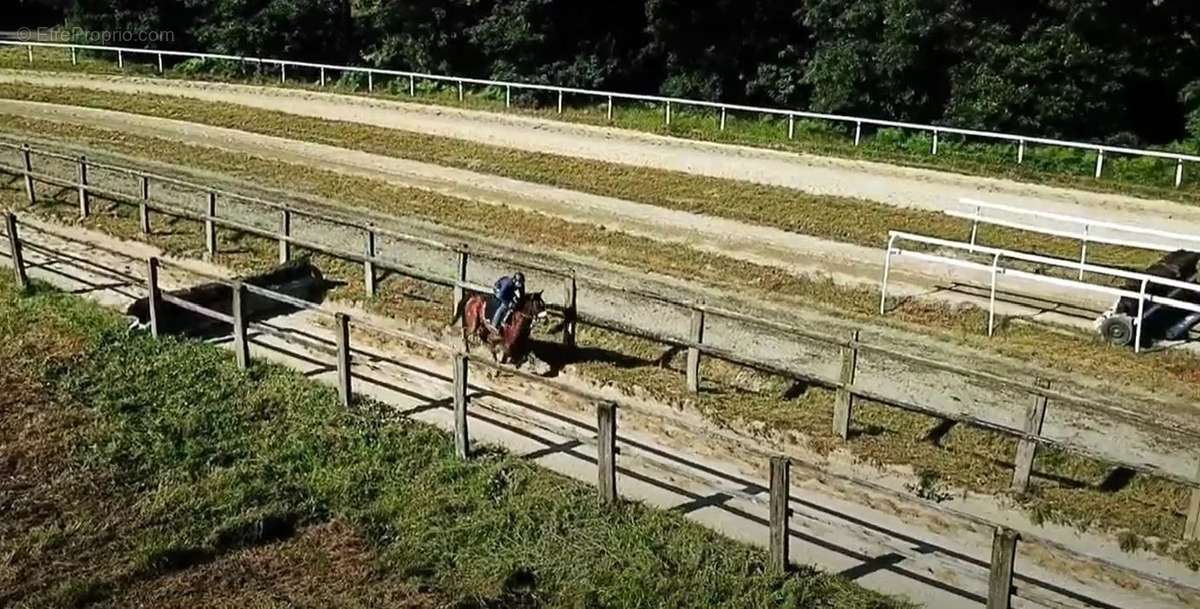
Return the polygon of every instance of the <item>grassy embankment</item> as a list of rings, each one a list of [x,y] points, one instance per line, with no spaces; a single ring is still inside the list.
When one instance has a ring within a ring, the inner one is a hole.
[[[348,412],[339,407],[333,391],[285,368],[257,364],[248,374],[237,370],[227,352],[214,346],[127,332],[119,316],[92,303],[39,286],[29,295],[19,295],[5,277],[0,289],[0,471],[16,481],[0,493],[7,508],[0,526],[0,604],[25,607],[210,606],[273,606],[290,603],[330,606],[471,607],[776,607],[877,608],[902,606],[836,577],[805,569],[784,577],[765,574],[765,553],[727,540],[674,514],[627,503],[611,510],[599,507],[592,489],[490,448],[468,463],[455,459],[451,440],[437,429],[386,413],[375,403]]]
[[[467,89],[463,101],[459,101],[457,86],[418,81],[416,98],[410,96],[408,79],[378,79],[372,96],[499,112],[513,112],[550,119],[617,127],[697,139],[951,171],[966,174],[1193,202],[1200,191],[1200,167],[1186,169],[1182,189],[1173,188],[1175,167],[1174,160],[1107,156],[1102,180],[1093,178],[1096,154],[1090,151],[1033,146],[1027,147],[1023,164],[1016,164],[1017,145],[981,142],[943,134],[939,142],[939,155],[930,155],[931,135],[893,129],[865,130],[861,146],[853,146],[853,126],[798,119],[794,139],[787,140],[787,119],[728,113],[725,131],[719,130],[719,111],[674,107],[671,126],[665,126],[663,106],[633,102],[618,102],[613,121],[608,121],[606,100],[565,96],[563,113],[557,113],[557,94],[514,93],[514,108],[505,108],[503,88]],[[72,65],[65,49],[34,49],[35,69],[74,72],[159,76],[153,56],[126,58],[125,68],[120,70],[111,54],[90,56],[82,53],[79,65]],[[168,67],[165,77],[172,78],[242,82],[279,86],[278,71],[261,72],[257,66],[245,66],[231,62],[193,60]],[[367,82],[364,75],[330,73],[326,91],[366,95]],[[0,68],[29,69],[25,48],[0,48]],[[316,89],[317,73],[292,68],[286,86]],[[1196,153],[1179,144],[1167,149]]]
[[[960,426],[935,443],[925,439],[937,421],[868,403],[856,412],[854,439],[844,445],[828,433],[833,395],[817,388],[797,389],[785,381],[707,362],[705,392],[697,399],[683,393],[679,375],[680,357],[660,368],[661,346],[584,327],[580,344],[633,357],[632,367],[601,361],[582,361],[575,367],[585,378],[639,388],[667,402],[693,405],[719,424],[754,429],[768,437],[800,439],[814,450],[825,452],[845,446],[859,459],[873,463],[911,465],[925,483],[915,490],[931,497],[954,491],[1002,494],[1007,485],[1014,446],[1008,439]],[[875,298],[867,291],[847,290],[819,280],[805,280],[770,269],[695,252],[683,252],[663,244],[535,214],[513,214],[503,222],[483,222],[478,204],[376,182],[239,154],[87,128],[39,126],[43,133],[53,133],[94,146],[249,178],[263,184],[290,188],[401,216],[412,216],[499,237],[520,227],[536,246],[577,252],[647,271],[667,264],[667,273],[721,284],[734,277],[751,279],[776,296],[857,307],[865,317]],[[1052,451],[1043,451],[1036,466],[1041,475],[1031,492],[1017,500],[1037,517],[1120,533],[1130,547],[1143,544],[1199,565],[1200,544],[1174,544],[1182,528],[1186,489],[1142,476],[1112,493],[1100,488],[1111,470],[1102,464]],[[424,324],[433,332],[443,329],[448,295],[408,281],[384,281],[382,294],[365,305],[395,317]],[[274,258],[274,243],[223,232],[220,262],[240,269],[261,268]],[[950,333],[970,339],[980,314],[959,315],[911,304],[900,315],[910,322],[939,323]],[[1058,347],[1078,349],[1109,357],[1126,357],[1082,338],[1052,337],[1012,327],[999,340],[1032,350],[1041,341],[1056,339]],[[202,248],[199,225],[172,221],[170,229],[151,235],[150,241],[181,255],[197,255]],[[140,238],[132,207],[95,213],[86,224],[126,238]],[[44,187],[37,213],[53,215],[66,222],[76,221],[73,195]],[[318,263],[332,275],[351,282],[333,297],[358,298],[361,290],[359,267],[323,259]],[[1162,368],[1183,355],[1154,354],[1159,366],[1140,363],[1171,382],[1170,374],[1196,368]],[[22,192],[5,190],[6,205],[23,208]]]

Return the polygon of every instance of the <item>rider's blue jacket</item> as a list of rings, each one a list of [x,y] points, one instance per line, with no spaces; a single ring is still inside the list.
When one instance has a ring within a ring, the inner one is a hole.
[[[514,302],[520,295],[520,288],[514,280],[510,276],[506,276],[499,279],[494,286],[496,295],[501,301],[508,303]]]

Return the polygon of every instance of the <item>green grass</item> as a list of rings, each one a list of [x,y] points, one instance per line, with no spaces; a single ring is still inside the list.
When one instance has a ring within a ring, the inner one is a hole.
[[[683,409],[695,409],[713,424],[760,436],[767,441],[790,443],[822,454],[846,449],[860,462],[882,466],[910,466],[943,492],[1006,494],[1015,446],[1009,437],[957,425],[939,443],[926,439],[940,421],[867,402],[855,408],[854,437],[847,443],[830,434],[833,393],[819,388],[796,388],[789,381],[706,360],[704,364],[704,392],[696,396],[685,393],[682,377],[683,354],[676,354],[662,365],[663,346],[584,326],[580,329],[579,345],[619,355],[621,363],[585,360],[574,363],[576,374],[600,385],[609,385]],[[1056,451],[1042,451],[1035,469],[1039,473],[1029,494],[1013,499],[1034,518],[1127,536],[1195,568],[1200,566],[1200,543],[1179,543],[1189,490],[1179,485],[1147,476],[1136,476],[1129,485],[1112,493],[1100,489],[1112,466]],[[348,283],[331,294],[437,336],[445,332],[450,293],[409,279],[384,281],[376,298],[364,300],[360,266],[318,255],[317,262],[327,275]],[[201,250],[201,225],[186,221],[160,221],[161,231],[146,237],[140,235],[134,208],[98,203],[86,225],[127,239],[146,240],[178,255],[198,256]],[[218,263],[242,271],[265,268],[274,262],[275,242],[222,230]],[[619,262],[642,265],[635,256],[644,243],[617,234],[575,233],[579,226],[553,224],[537,234],[554,235],[568,244],[587,242],[627,256]],[[23,192],[0,189],[0,204],[74,223],[73,195],[42,188],[39,208],[22,207]],[[1001,340],[1032,348],[1046,339],[1045,333],[1010,327]],[[400,192],[381,191],[379,201],[405,201],[405,206],[425,204]],[[241,157],[229,160],[248,172],[260,170],[256,163]],[[1090,343],[1072,344],[1061,336],[1055,348],[1083,350]],[[340,183],[344,194],[364,192],[364,184]],[[816,283],[799,287],[812,293],[829,287]],[[961,330],[981,321],[983,316],[971,314]],[[467,218],[479,217],[456,203],[453,208]],[[519,219],[531,227],[545,219],[534,216]],[[1172,362],[1175,355],[1154,354],[1160,364]],[[222,158],[212,150],[201,155],[210,162]],[[279,179],[302,179],[300,175],[286,170]],[[712,259],[715,274],[725,269],[719,259]],[[408,208],[375,207],[399,214]],[[160,143],[153,148],[163,155],[170,149]],[[268,164],[275,170],[287,169],[278,164]],[[953,317],[929,317],[947,322]],[[649,254],[668,255],[668,251],[654,251]],[[747,274],[753,268],[737,268]]]
[[[1175,161],[1110,155],[1105,160],[1104,179],[1094,179],[1095,153],[1081,150],[1028,146],[1023,164],[1017,165],[1017,144],[990,143],[942,134],[937,155],[930,155],[931,135],[891,129],[865,130],[861,146],[853,145],[853,126],[798,119],[793,140],[787,140],[787,119],[728,113],[725,130],[720,130],[719,111],[673,107],[671,126],[666,126],[664,109],[661,105],[618,101],[613,121],[608,121],[606,100],[565,96],[563,113],[557,113],[557,94],[514,93],[514,108],[505,108],[503,88],[467,88],[465,98],[459,102],[457,86],[418,81],[416,98],[410,96],[408,79],[377,79],[374,96],[499,112],[513,112],[551,119],[618,127],[694,139],[732,143],[799,152],[866,160],[1107,192],[1114,192],[1195,203],[1200,192],[1200,168],[1185,169],[1182,188],[1174,188]],[[277,72],[229,62],[192,60],[169,68],[164,77],[241,82],[280,86]],[[35,69],[46,70],[158,76],[155,65],[127,61],[123,71],[105,56],[85,58],[75,67],[64,50],[35,49]],[[349,94],[366,95],[366,76],[330,73],[326,90]],[[29,69],[25,49],[0,48],[0,68]],[[317,73],[292,68],[288,87],[316,88]],[[1185,146],[1173,145],[1168,149],[1195,154]]]
[[[388,593],[426,599],[406,606],[623,607],[798,607],[858,608],[902,606],[843,580],[808,569],[783,577],[765,573],[765,553],[727,540],[679,516],[629,503],[609,510],[598,505],[594,490],[491,448],[466,463],[455,458],[449,437],[431,427],[383,413],[381,405],[367,404],[351,412],[339,408],[333,391],[288,369],[260,364],[243,373],[219,347],[174,339],[160,341],[126,330],[119,315],[39,285],[31,295],[18,295],[8,280],[0,280],[0,326],[5,408],[0,409],[0,452],[41,466],[17,469],[41,507],[24,505],[6,515],[0,551],[5,558],[3,602],[24,607],[121,606],[153,590],[151,585],[195,569],[203,579],[219,566],[326,526],[362,540],[364,587],[332,600],[339,605],[374,606]]]

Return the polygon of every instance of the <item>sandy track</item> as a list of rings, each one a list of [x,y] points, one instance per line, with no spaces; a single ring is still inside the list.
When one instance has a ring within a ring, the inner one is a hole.
[[[773,228],[469,171],[311,142],[256,134],[245,131],[104,110],[0,99],[0,113],[118,130],[124,132],[183,141],[316,167],[502,206],[510,206],[658,240],[675,243],[732,258],[783,269],[795,275],[826,275],[843,284],[878,287],[883,268],[883,249],[831,241]],[[938,300],[987,305],[986,301],[958,290],[944,288],[958,284],[986,284],[985,274],[930,262],[905,259],[896,262],[888,287],[892,295],[917,295]],[[1044,304],[1059,303],[1097,312],[1108,306],[1110,299],[1087,294],[1065,293],[1053,286],[1022,281],[1021,291],[1045,301],[1032,308],[1009,300],[998,307],[999,313],[1052,321],[1091,329],[1089,315],[1065,315]]]
[[[966,524],[910,504],[849,487],[834,479],[812,479],[801,471],[793,475],[791,531],[793,554],[805,562],[836,570],[870,588],[902,594],[933,607],[953,609],[980,606],[980,597],[986,593],[985,565],[990,552],[990,529]],[[625,497],[676,510],[731,537],[759,544],[765,539],[762,466],[740,448],[758,442],[723,430],[707,429],[698,417],[638,400],[636,409],[621,411],[620,490]],[[476,440],[504,446],[553,470],[589,482],[595,479],[589,405],[573,403],[562,394],[516,380],[476,373],[471,377],[477,391],[494,389],[515,399],[481,396],[472,399],[470,430]],[[1200,605],[1196,590],[1119,574],[1097,563],[1066,558],[1031,540],[1026,541],[1016,567],[1020,594],[1014,607],[1129,607],[1194,609]],[[81,242],[64,241],[29,228],[24,236],[50,249],[29,251],[32,275],[116,307],[141,294],[142,257],[159,253],[137,242],[120,242],[96,233],[58,226],[54,230],[69,233]],[[355,374],[357,391],[390,404],[411,416],[444,427],[452,426],[452,416],[445,406],[447,362],[356,334]],[[292,366],[321,381],[331,382],[327,354],[313,345],[331,343],[328,329],[315,314],[304,312],[270,321],[272,326],[293,338],[256,335],[251,356]],[[1177,581],[1194,583],[1195,574],[1150,556],[1122,554],[1113,544],[1073,530],[1038,526],[1037,533]],[[171,264],[161,274],[166,287],[179,286],[194,279]],[[227,276],[227,270],[193,261],[179,261],[184,267]],[[956,498],[945,504],[960,510],[981,503],[981,498]],[[1010,515],[994,515],[1017,529],[1034,530],[1028,522]],[[821,465],[834,472],[846,471],[847,463],[836,458]],[[899,481],[877,472],[877,483],[894,487]],[[88,244],[100,244],[127,254],[119,255],[97,251]],[[347,310],[355,320],[371,317],[360,310]]]
[[[416,182],[430,188],[431,179],[456,194],[467,191],[507,192],[507,199],[529,197],[543,187],[487,176],[472,176],[481,182],[460,181],[460,171],[284,139],[255,136],[242,132],[96,110],[63,108],[38,104],[26,107],[63,119],[92,121],[119,128],[140,129],[226,147],[249,146],[254,152],[300,162],[313,162],[343,171],[407,182],[412,171],[417,171]],[[1023,415],[1023,395],[962,377],[869,357],[861,359],[860,384],[879,395],[928,405],[948,413],[965,414],[1019,429]],[[1159,436],[1144,414],[1132,411],[1125,405],[1137,404],[1146,410],[1154,402],[1141,397],[1113,406],[1133,419],[1055,406],[1048,417],[1045,434],[1095,447],[1116,459],[1131,458],[1186,478],[1196,471],[1196,456]],[[788,368],[797,367],[825,378],[837,378],[841,358],[830,347],[712,318],[706,330],[706,342]],[[606,319],[687,338],[690,320],[685,311],[653,301],[582,288],[580,310]],[[1013,379],[1047,376],[1047,371],[1029,371],[1020,363],[951,346],[911,333],[879,329],[907,351],[920,344],[939,361],[970,361],[976,369],[991,370]],[[382,255],[447,277],[454,262],[443,253],[423,251],[397,243],[380,243]],[[308,238],[342,250],[358,251],[361,236],[335,227],[307,228]],[[724,295],[697,293],[698,286],[656,281],[654,290],[682,301],[735,302]],[[1068,379],[1055,374],[1054,384],[1062,390],[1096,397],[1114,395],[1102,380]],[[814,312],[788,310],[781,313],[803,327],[821,328],[837,336],[845,323]],[[1169,420],[1190,429],[1200,411],[1181,405],[1170,407],[1154,407],[1156,421]],[[271,214],[235,206],[221,210],[265,229],[273,229],[278,219]],[[200,201],[195,192],[176,192],[169,188],[153,191],[152,196],[195,208]],[[492,264],[472,264],[471,277],[483,285],[508,269]],[[645,208],[649,214],[665,214],[660,208],[613,200],[614,205]],[[569,215],[573,200],[559,201],[560,213]],[[559,285],[557,278],[537,278],[537,285]],[[628,285],[629,277],[617,271],[611,280]],[[73,177],[74,167],[64,166],[59,173],[64,178]],[[595,268],[594,261],[573,260],[572,265]],[[781,311],[760,312],[760,316],[780,318]],[[1113,436],[1124,439],[1115,446],[1105,440]],[[382,217],[376,221],[382,227],[394,222]],[[266,197],[288,200],[277,192]],[[556,194],[569,197],[579,194],[563,191]],[[658,215],[659,223],[666,226],[665,215]],[[221,177],[203,176],[201,183]],[[868,258],[878,261],[878,253],[872,252]],[[791,257],[807,255],[793,250]],[[703,225],[701,218],[687,221]],[[125,191],[133,184],[124,180]],[[99,173],[92,180],[105,179]]]
[[[127,93],[158,93],[434,134],[525,150],[552,153],[789,187],[813,193],[859,198],[895,205],[937,210],[957,207],[959,197],[975,197],[1031,209],[1103,217],[1109,220],[1179,231],[1200,232],[1200,208],[1169,202],[1059,188],[859,161],[853,161],[673,138],[617,129],[587,126],[530,118],[333,94],[255,86],[121,77],[0,70],[0,82],[29,82],[43,85],[80,87]]]

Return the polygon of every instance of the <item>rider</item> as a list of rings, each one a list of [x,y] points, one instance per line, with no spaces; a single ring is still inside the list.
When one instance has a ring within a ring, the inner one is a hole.
[[[491,321],[493,326],[499,329],[506,320],[508,314],[517,304],[524,293],[525,285],[525,279],[522,272],[518,271],[509,276],[502,277],[494,284],[494,294],[500,303]]]

